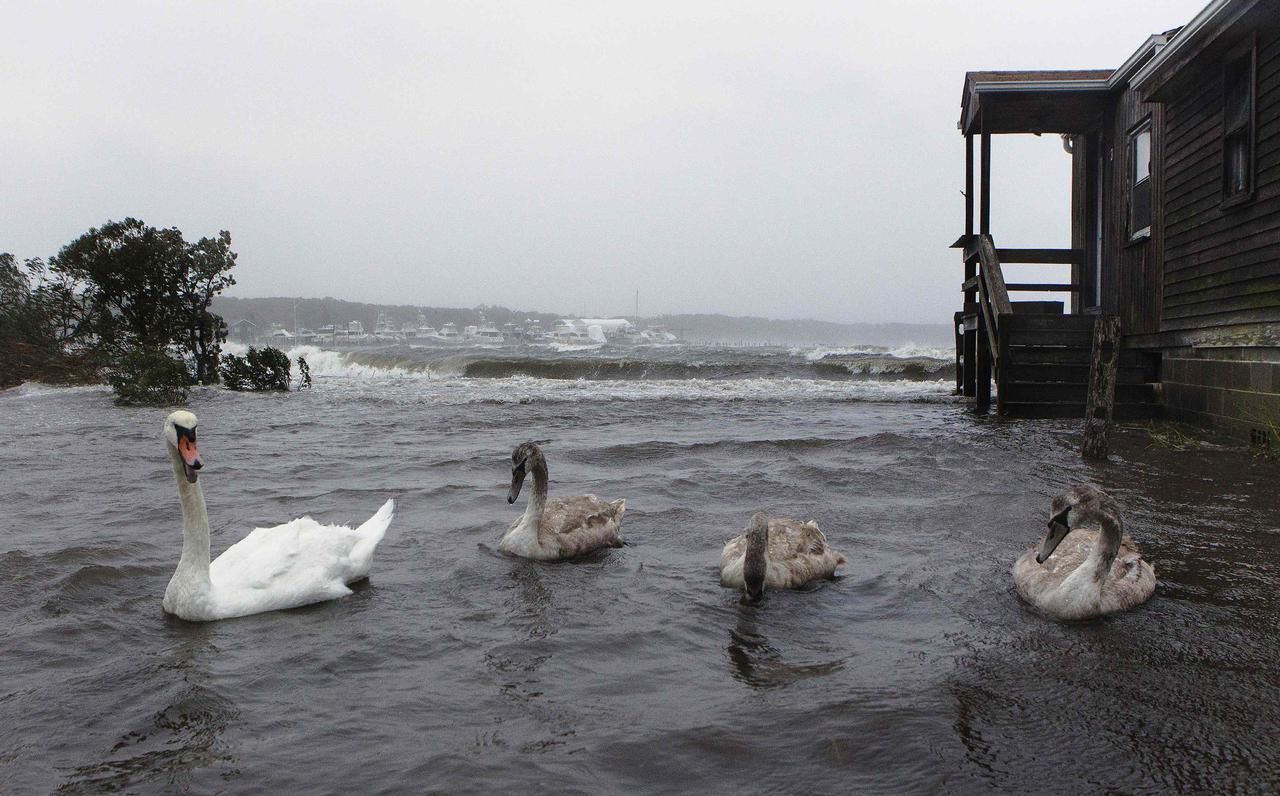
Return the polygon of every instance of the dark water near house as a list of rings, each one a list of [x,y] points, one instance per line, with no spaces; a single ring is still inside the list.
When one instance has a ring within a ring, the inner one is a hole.
[[[0,792],[343,792],[347,791],[724,792],[1222,791],[1266,789],[1280,782],[1280,506],[1276,466],[1231,450],[1168,451],[1135,430],[1120,435],[1111,464],[1088,466],[1076,457],[1076,424],[978,419],[950,398],[945,363],[922,361],[920,372],[893,368],[893,352],[665,351],[449,354],[404,350],[354,355],[312,354],[315,389],[282,397],[197,390],[190,407],[198,413],[215,554],[253,528],[309,513],[321,520],[359,523],[391,496],[400,509],[376,557],[371,582],[341,601],[200,626],[165,617],[159,601],[181,548],[181,513],[159,430],[166,411],[114,408],[106,390],[24,387],[0,395]],[[1007,569],[1041,531],[1051,495],[1086,479],[1113,491],[1161,581],[1152,602],[1124,616],[1069,626],[1044,619],[1017,601]],[[578,562],[545,565],[496,554],[497,539],[520,510],[505,503],[510,449],[523,438],[546,439],[553,489],[627,498],[626,547]],[[772,593],[756,608],[717,586],[718,551],[757,508],[818,520],[849,561],[844,577],[807,593]]]

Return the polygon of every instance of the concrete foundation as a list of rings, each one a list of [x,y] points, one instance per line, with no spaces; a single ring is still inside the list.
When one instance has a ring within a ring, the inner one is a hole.
[[[1237,440],[1272,446],[1280,445],[1280,349],[1270,348],[1190,349],[1165,353],[1162,359],[1162,394],[1167,419],[1213,428]]]

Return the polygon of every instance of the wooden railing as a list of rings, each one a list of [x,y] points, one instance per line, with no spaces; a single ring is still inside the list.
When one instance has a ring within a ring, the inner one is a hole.
[[[966,335],[972,330],[983,338],[975,344],[965,341],[966,352],[957,351],[958,359],[971,360],[974,368],[973,394],[982,408],[990,405],[990,376],[994,374],[997,385],[997,400],[1003,401],[1007,341],[1002,333],[1008,324],[1001,320],[1014,312],[1009,293],[1017,291],[1055,292],[1079,293],[1080,285],[1073,282],[1063,283],[1042,282],[1006,284],[1001,263],[1038,264],[1084,264],[1084,252],[1078,249],[997,249],[989,233],[963,237],[957,244],[963,245],[967,277],[962,285],[967,313],[978,315],[973,330],[966,323]],[[967,376],[962,380],[958,373],[958,383],[963,390]]]
[[[1000,318],[1013,312],[999,257],[990,235],[980,235],[978,239],[979,277],[980,281],[979,300],[987,332],[988,350],[994,354],[999,351],[999,343],[998,327]],[[993,362],[998,378],[999,370],[999,361],[996,357]]]

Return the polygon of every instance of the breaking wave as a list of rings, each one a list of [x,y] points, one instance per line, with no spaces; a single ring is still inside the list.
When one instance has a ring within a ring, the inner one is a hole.
[[[886,349],[873,347],[830,349],[747,349],[702,346],[612,350],[597,346],[579,350],[536,348],[446,350],[401,346],[338,351],[310,345],[293,347],[286,352],[291,360],[304,355],[314,377],[378,378],[391,377],[498,379],[521,377],[562,381],[743,380],[760,378],[814,380],[936,381],[954,379],[956,366],[947,351],[914,346]],[[227,351],[241,354],[245,347],[228,345]]]
[[[951,400],[956,368],[950,351],[909,345],[891,349],[880,347],[809,348],[700,346],[628,347],[592,346],[582,350],[553,349],[546,346],[450,349],[397,345],[339,350],[304,344],[285,351],[292,361],[305,356],[317,389],[337,389],[361,395],[371,391],[380,400],[407,401],[431,395],[431,400],[449,404],[608,401],[753,401],[757,400],[935,402]],[[243,354],[245,346],[227,345],[225,351]]]

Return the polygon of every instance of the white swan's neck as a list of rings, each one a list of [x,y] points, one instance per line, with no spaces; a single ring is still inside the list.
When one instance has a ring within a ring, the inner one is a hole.
[[[181,558],[174,576],[175,579],[209,581],[210,553],[210,530],[206,506],[200,483],[187,482],[179,454],[170,447],[170,456],[172,461],[183,513],[184,540]]]

